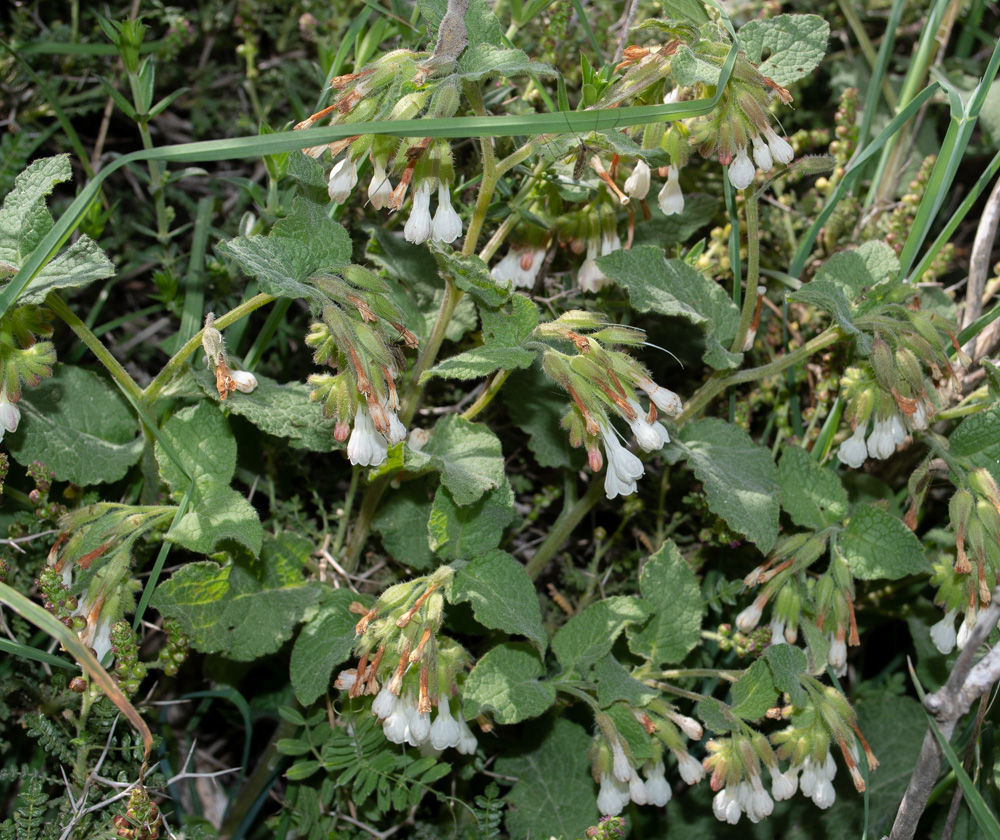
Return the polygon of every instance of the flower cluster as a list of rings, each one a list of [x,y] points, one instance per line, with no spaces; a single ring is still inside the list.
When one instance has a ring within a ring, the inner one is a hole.
[[[865,783],[859,767],[860,754],[856,743],[861,743],[869,770],[874,770],[879,764],[858,727],[854,713],[844,695],[831,686],[824,686],[813,678],[804,676],[800,679],[809,702],[795,704],[791,709],[791,725],[771,735],[778,759],[790,761],[789,769],[781,775],[782,783],[772,773],[774,799],[788,799],[798,790],[824,810],[835,802],[835,791],[831,783],[836,773],[836,764],[831,753],[831,744],[837,744],[858,792],[865,791]]]
[[[645,709],[631,711],[651,737],[649,757],[642,762],[642,777],[633,761],[628,747],[617,731],[610,717],[602,713],[596,717],[600,733],[591,744],[590,752],[593,778],[599,784],[598,807],[603,815],[618,815],[630,802],[640,805],[665,806],[672,797],[671,787],[666,779],[665,752],[669,751],[675,757],[681,777],[689,785],[697,784],[705,776],[701,763],[691,756],[684,741],[684,737],[699,741],[703,734],[702,726],[693,719],[679,713],[661,700],[656,700]]]
[[[370,710],[382,722],[384,735],[390,742],[439,750],[454,748],[465,754],[475,753],[477,740],[461,714],[460,703],[452,714],[451,702],[458,695],[458,675],[467,665],[468,655],[458,644],[439,633],[443,617],[444,592],[450,587],[454,573],[449,567],[442,567],[431,575],[395,585],[384,591],[372,609],[356,606],[362,615],[356,626],[358,663],[356,667],[340,673],[334,685],[352,698],[374,695]]]
[[[510,281],[513,287],[529,289],[534,286],[545,259],[547,249],[544,245],[532,246],[525,247],[512,246],[507,253],[491,270],[491,276],[498,282]]]
[[[578,352],[572,356],[553,349],[545,350],[542,362],[543,370],[569,394],[573,401],[563,424],[569,431],[572,445],[586,447],[591,468],[597,472],[605,462],[598,444],[603,444],[608,463],[605,478],[606,495],[610,499],[635,492],[637,481],[645,474],[642,462],[621,443],[610,418],[617,416],[629,426],[639,447],[647,452],[656,451],[669,442],[669,435],[664,425],[658,421],[658,411],[670,417],[679,414],[682,407],[680,398],[672,391],[655,383],[638,362],[626,353],[608,348],[617,345],[637,345],[645,343],[642,331],[608,324],[593,314],[572,310],[555,321],[539,326],[538,333],[541,337],[561,339],[570,342]],[[643,392],[649,398],[649,409],[644,410],[638,400],[638,392]]]
[[[347,453],[352,464],[375,467],[385,462],[389,446],[401,443],[407,432],[398,415],[400,404],[395,382],[399,374],[397,357],[393,343],[393,332],[412,348],[418,341],[401,323],[401,315],[387,298],[388,286],[382,278],[362,266],[350,265],[341,270],[340,278],[324,278],[320,286],[328,299],[322,310],[322,322],[314,324],[305,342],[314,349],[315,363],[339,369],[337,374],[315,374],[308,379],[313,388],[309,399],[323,403],[324,413],[337,419],[334,436],[342,442],[350,435]]]
[[[305,151],[317,157],[328,151],[335,160],[329,174],[328,195],[337,204],[346,204],[359,181],[359,167],[367,156],[372,166],[372,176],[367,189],[368,200],[375,209],[401,210],[407,191],[412,187],[411,211],[404,228],[404,236],[410,242],[421,243],[431,240],[450,244],[462,234],[462,219],[452,205],[450,188],[455,179],[450,142],[442,139],[377,137],[361,135]],[[427,67],[420,62],[426,55],[399,50],[381,57],[361,71],[332,79],[331,86],[340,92],[334,104],[297,125],[296,129],[307,128],[330,116],[330,124],[346,124],[369,120],[413,120],[425,114],[430,118],[451,117],[457,112],[461,97],[453,79],[427,79]],[[432,217],[430,210],[431,196],[437,191],[437,208]],[[399,95],[404,86],[411,92]]]
[[[858,469],[868,457],[883,460],[892,456],[897,446],[905,441],[907,432],[925,431],[934,415],[937,390],[934,383],[952,374],[951,364],[944,348],[951,325],[911,308],[892,307],[895,314],[902,314],[903,319],[894,324],[887,319],[883,319],[884,331],[875,334],[869,360],[847,369],[842,378],[842,392],[849,402],[845,414],[850,420],[853,433],[843,441],[838,451],[840,462]],[[925,366],[929,369],[931,378],[924,373]]]
[[[773,800],[764,787],[761,775],[761,761],[768,768],[776,798],[779,792],[784,794],[786,786],[778,767],[778,761],[765,738],[757,733],[752,737],[735,733],[731,738],[714,739],[707,742],[706,747],[709,753],[703,763],[705,770],[711,773],[710,784],[716,794],[713,800],[713,812],[717,819],[735,825],[745,813],[753,824],[772,814]]]
[[[955,558],[953,563],[941,562],[936,564],[932,582],[939,587],[935,600],[945,608],[945,617],[931,628],[931,639],[941,653],[948,654],[956,647],[963,648],[978,619],[979,610],[989,604],[992,596],[991,588],[1000,578],[1000,487],[987,468],[977,468],[966,475],[967,486],[959,487],[949,501],[949,514],[955,533]],[[964,619],[955,633],[955,620],[960,612],[964,612]]]

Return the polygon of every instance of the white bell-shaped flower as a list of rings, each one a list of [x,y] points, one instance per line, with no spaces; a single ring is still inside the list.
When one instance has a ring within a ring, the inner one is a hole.
[[[20,411],[17,405],[9,400],[4,389],[0,388],[0,441],[3,437],[4,431],[13,433],[17,429],[20,419]]]
[[[636,163],[631,174],[625,181],[624,190],[626,194],[632,198],[640,200],[645,199],[649,191],[651,183],[651,171],[649,165],[644,161],[640,159]]]
[[[702,763],[685,751],[673,750],[674,754],[677,760],[679,772],[683,781],[689,785],[694,785],[701,781],[705,775],[705,771]]]
[[[952,652],[956,645],[957,637],[955,627],[955,619],[958,611],[953,609],[948,611],[942,619],[930,628],[930,636],[932,641],[939,652],[946,655]]]
[[[611,500],[619,495],[629,495],[635,492],[637,480],[644,474],[644,468],[639,458],[622,446],[613,430],[608,427],[602,427],[601,432],[607,456],[607,464],[605,480],[606,497]]]
[[[864,463],[868,455],[868,451],[865,441],[865,434],[868,423],[859,423],[850,437],[841,444],[838,450],[838,459],[844,464],[854,469],[860,468]]]
[[[393,189],[385,168],[384,162],[377,159],[373,161],[373,174],[368,189],[368,196],[370,204],[376,209],[382,210],[389,205]]]
[[[773,167],[773,162],[771,153],[768,146],[758,134],[751,137],[753,149],[753,158],[759,168],[766,173],[770,171]]]
[[[236,386],[237,390],[243,393],[250,393],[255,390],[258,384],[255,376],[250,371],[236,370],[231,370],[230,374]]]
[[[358,180],[357,163],[349,158],[344,158],[334,165],[329,177],[328,190],[329,197],[338,204],[345,204]]]
[[[454,747],[458,745],[461,734],[459,726],[451,714],[447,695],[443,693],[439,696],[437,715],[430,729],[430,742],[433,749],[441,750]]]
[[[896,438],[891,418],[875,419],[872,431],[867,440],[867,449],[870,457],[880,459],[887,459],[894,454],[896,446]]]
[[[432,227],[432,221],[430,210],[431,187],[429,181],[423,179],[414,190],[410,215],[404,227],[404,238],[411,243],[418,244],[425,242],[431,237]]]
[[[596,292],[608,283],[608,279],[597,265],[595,261],[599,253],[599,240],[593,239],[588,241],[586,258],[580,268],[577,277],[580,288],[585,292]]]
[[[395,707],[396,701],[396,697],[389,689],[387,681],[382,687],[372,703],[372,713],[382,720],[386,719],[392,712]]]
[[[665,777],[665,767],[662,760],[648,766],[645,784],[647,794],[648,804],[660,807],[665,806],[672,797],[672,791]]]
[[[668,216],[682,213],[685,205],[684,198],[679,181],[678,168],[672,164],[667,170],[667,180],[658,194],[658,205],[662,213]]]
[[[433,240],[446,243],[450,243],[460,236],[462,232],[462,224],[460,216],[454,209],[451,203],[450,191],[443,181],[438,185],[438,207],[433,219],[432,228]]]
[[[734,188],[739,189],[745,189],[750,186],[754,178],[756,170],[754,164],[747,155],[747,151],[745,146],[740,146],[737,150],[735,157],[729,166],[729,179]]]
[[[347,448],[348,458],[352,464],[357,465],[375,467],[380,466],[387,458],[388,448],[386,440],[375,428],[367,411],[363,406],[359,406],[356,411],[354,427]]]
[[[779,136],[769,125],[764,131],[770,153],[773,160],[788,165],[794,158],[794,151],[791,145],[784,138]]]
[[[620,781],[612,775],[601,774],[600,788],[597,800],[598,807],[601,814],[607,816],[615,816],[619,814],[631,799],[628,784]]]

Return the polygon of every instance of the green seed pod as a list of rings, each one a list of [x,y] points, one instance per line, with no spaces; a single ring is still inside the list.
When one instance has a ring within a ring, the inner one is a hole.
[[[986,548],[989,535],[985,526],[978,517],[972,517],[968,527],[968,542],[974,554],[977,559],[985,560],[986,556]]]
[[[949,513],[951,522],[957,533],[961,535],[967,533],[975,502],[973,495],[963,488],[955,492],[949,502]]]
[[[991,474],[984,468],[980,468],[970,472],[968,477],[970,485],[975,492],[987,499],[995,505],[1000,505],[1000,488]]]
[[[896,350],[895,358],[896,369],[912,390],[914,395],[919,395],[923,390],[923,375],[920,363],[914,353],[905,347],[901,347]]]
[[[896,386],[896,374],[892,351],[889,345],[877,334],[872,344],[871,356],[870,360],[877,380],[885,391],[890,391]]]

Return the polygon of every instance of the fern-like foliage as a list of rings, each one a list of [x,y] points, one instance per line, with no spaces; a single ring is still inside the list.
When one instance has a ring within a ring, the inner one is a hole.
[[[44,750],[64,764],[72,764],[75,759],[75,753],[70,746],[70,736],[42,713],[30,712],[24,715],[28,736],[35,739]]]
[[[333,730],[320,752],[322,764],[336,779],[338,786],[351,789],[351,799],[359,805],[375,793],[377,810],[384,813],[390,809],[401,811],[416,804],[429,786],[449,773],[451,766],[432,757],[415,758],[413,754],[401,751],[399,747],[388,742],[372,717],[367,716],[356,722],[352,732],[340,728]]]
[[[0,825],[0,840],[41,840],[46,824],[46,815],[50,798],[45,794],[41,777],[35,774],[31,774],[25,777],[23,785],[16,799],[12,817]]]
[[[475,819],[475,840],[499,840],[503,804],[499,797],[500,793],[499,788],[496,784],[491,782],[485,789],[484,794],[475,796],[473,812]]]

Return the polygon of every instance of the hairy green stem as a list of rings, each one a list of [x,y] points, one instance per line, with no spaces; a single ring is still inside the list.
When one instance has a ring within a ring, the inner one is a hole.
[[[483,391],[471,406],[462,413],[461,417],[466,420],[472,420],[490,403],[499,391],[509,376],[512,371],[506,370],[499,370],[493,376]]]
[[[603,491],[602,483],[595,477],[584,495],[567,511],[557,520],[550,532],[526,565],[528,577],[534,580],[559,549],[570,534],[601,498]]]
[[[142,391],[137,384],[112,354],[83,322],[61,299],[55,292],[51,292],[46,296],[45,305],[61,318],[107,369],[122,389],[136,401],[141,401]]]
[[[770,363],[754,368],[739,371],[727,377],[718,371],[687,401],[683,413],[676,419],[676,424],[679,428],[695,417],[720,393],[730,386],[754,381],[775,375],[804,360],[817,351],[835,343],[843,337],[839,328],[831,327],[799,347]]]
[[[140,401],[148,405],[152,404],[189,358],[201,345],[203,330],[200,330],[179,349],[158,374],[140,394]],[[274,296],[262,293],[242,303],[229,312],[215,320],[214,324],[217,329],[221,330],[247,316],[261,307],[275,300]]]
[[[350,515],[359,482],[359,478],[363,468],[353,466],[351,480],[345,500],[343,511],[341,515],[336,536],[332,548],[332,555],[338,555],[343,545],[346,534],[346,530],[350,520]]]

